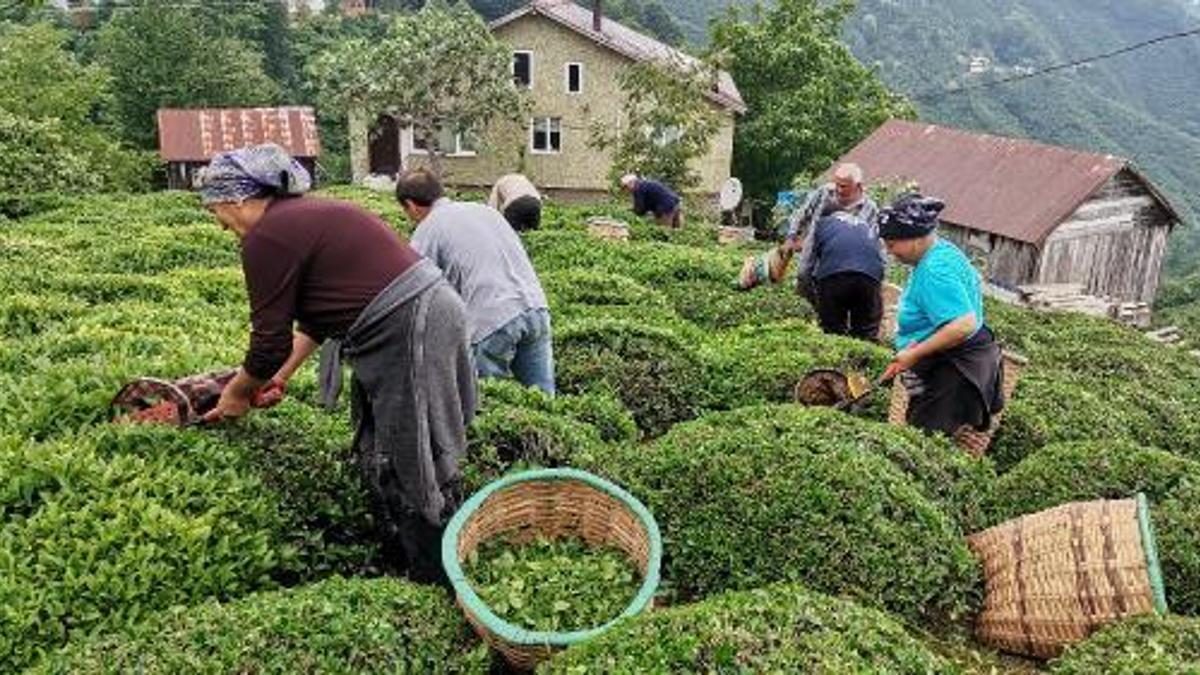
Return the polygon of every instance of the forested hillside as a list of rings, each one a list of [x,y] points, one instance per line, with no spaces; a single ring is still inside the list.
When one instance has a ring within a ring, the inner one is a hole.
[[[963,93],[947,93],[951,89],[975,86],[1055,64],[1077,60],[1200,26],[1200,5],[1194,0],[1133,0],[1121,3],[1097,3],[1090,0],[862,0],[844,29],[845,40],[859,60],[879,70],[885,82],[914,99],[922,119],[1000,134],[1015,135],[1128,157],[1140,165],[1165,192],[1192,226],[1178,234],[1170,260],[1170,272],[1179,274],[1196,269],[1200,238],[1195,226],[1200,217],[1200,111],[1200,36],[1173,40],[1055,74]],[[703,40],[704,18],[744,0],[664,0],[692,40]],[[977,72],[970,73],[973,58]]]
[[[861,60],[878,68],[885,81],[913,97],[924,119],[993,132],[1024,136],[1129,157],[1146,170],[1193,225],[1200,211],[1200,108],[1200,36],[1174,40],[1055,74],[958,94],[945,93],[947,89],[973,86],[1054,64],[1076,60],[1196,27],[1196,3],[1176,0],[1133,0],[1123,3],[1096,3],[1083,0],[1020,0],[1001,2],[982,0],[863,0],[845,32],[848,44]],[[1194,229],[1178,239],[1172,255],[1172,271],[1193,270],[1197,239]],[[983,72],[969,74],[972,57]]]

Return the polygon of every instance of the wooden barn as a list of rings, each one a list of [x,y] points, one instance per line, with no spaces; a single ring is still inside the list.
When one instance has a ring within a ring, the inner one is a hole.
[[[275,142],[291,153],[315,177],[316,160],[320,153],[320,142],[314,110],[308,106],[271,108],[198,109],[160,109],[157,114],[160,156],[167,165],[168,188],[188,190],[195,188],[196,171],[207,164],[216,154],[266,142]]]
[[[1129,302],[1152,302],[1158,289],[1168,236],[1180,218],[1167,200],[1128,160],[1024,140],[975,133],[924,123],[890,120],[839,160],[860,164],[869,183],[899,179],[916,181],[923,193],[943,199],[947,205],[942,214],[943,234],[974,256],[985,258],[988,280],[1008,288],[1030,285],[1074,284],[1082,286],[1086,294]]]

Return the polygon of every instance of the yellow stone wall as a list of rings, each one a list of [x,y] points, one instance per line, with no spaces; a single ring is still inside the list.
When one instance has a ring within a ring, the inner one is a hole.
[[[521,125],[497,124],[487,130],[477,154],[472,157],[443,157],[442,162],[448,184],[488,187],[501,175],[515,171],[523,172],[541,188],[560,191],[600,191],[608,189],[607,176],[610,165],[609,154],[588,146],[591,125],[598,122],[618,126],[624,124],[623,97],[617,75],[633,61],[583,36],[540,15],[528,15],[500,27],[495,35],[514,50],[532,51],[531,117],[560,117],[562,121],[562,148],[560,154],[533,154],[529,118]],[[732,154],[734,114],[713,104],[721,110],[725,122],[714,138],[711,152],[693,165],[703,178],[697,192],[715,194],[729,176]],[[577,95],[566,92],[566,63],[581,63],[583,67],[583,91]],[[418,156],[410,156],[409,167],[425,161]]]

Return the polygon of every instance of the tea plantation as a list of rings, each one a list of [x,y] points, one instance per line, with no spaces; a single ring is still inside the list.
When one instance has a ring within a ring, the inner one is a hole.
[[[704,223],[670,231],[635,222],[629,242],[602,242],[585,231],[588,215],[634,219],[621,206],[549,206],[541,230],[523,236],[552,304],[560,396],[552,399],[506,382],[486,382],[464,472],[469,491],[521,466],[575,466],[625,486],[654,512],[664,538],[663,581],[654,610],[542,665],[548,673],[621,672],[1200,672],[1200,569],[1200,360],[1109,322],[988,305],[989,320],[1002,342],[1031,359],[988,458],[974,461],[946,441],[884,424],[886,393],[877,393],[859,415],[791,405],[792,388],[806,370],[822,366],[878,373],[890,358],[885,348],[819,333],[809,308],[786,285],[737,293],[731,285],[749,248],[720,248]],[[395,578],[372,539],[370,519],[349,450],[352,432],[346,405],[330,414],[318,406],[314,371],[302,370],[281,405],[219,428],[182,430],[109,424],[108,401],[124,382],[142,375],[174,378],[238,364],[245,348],[248,315],[237,246],[188,193],[27,198],[0,220],[0,672],[486,673],[491,659],[447,594]],[[971,621],[983,598],[983,576],[964,536],[1005,520],[1069,501],[1128,497],[1140,490],[1150,499],[1172,614],[1115,624],[1048,664],[999,656],[970,641]],[[403,233],[410,229],[388,195],[336,187],[325,192],[380,213]]]

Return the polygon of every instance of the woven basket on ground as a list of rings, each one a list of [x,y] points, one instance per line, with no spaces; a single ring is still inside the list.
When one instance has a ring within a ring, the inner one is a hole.
[[[587,223],[587,227],[590,234],[600,239],[612,241],[625,241],[629,239],[630,233],[628,225],[621,221],[609,218],[597,216],[588,219]]]
[[[990,446],[992,439],[999,427],[1002,413],[992,416],[990,429],[979,431],[965,425],[957,430],[954,435],[955,442],[976,457],[982,457]],[[1028,366],[1028,359],[1018,354],[1003,350],[1002,355],[1003,381],[1002,386],[1005,402],[1010,402],[1023,370]],[[889,404],[888,422],[894,425],[903,426],[906,422],[909,397],[899,377],[893,381]]]
[[[901,287],[885,281],[881,287],[881,302],[883,311],[880,323],[878,338],[881,342],[890,343],[894,337],[896,332],[899,299],[902,292]]]
[[[1050,659],[1107,623],[1124,617],[1154,611],[1166,613],[1166,601],[1145,496],[1140,494],[1134,499],[1071,503],[1015,519],[968,537],[968,544],[982,564],[986,581],[985,605],[975,624],[979,640],[1002,651]]]
[[[469,499],[447,526],[442,543],[442,561],[461,607],[475,631],[517,669],[530,670],[558,650],[597,636],[621,617],[634,615],[648,608],[659,583],[662,547],[658,526],[647,509],[624,489],[589,473],[571,469],[543,469],[513,474],[492,483]],[[611,545],[623,551],[637,566],[644,580],[637,594],[621,615],[601,626],[573,632],[548,632],[528,630],[499,618],[473,590],[460,564],[483,542],[499,537],[519,542],[539,538],[577,537],[594,546]]]

